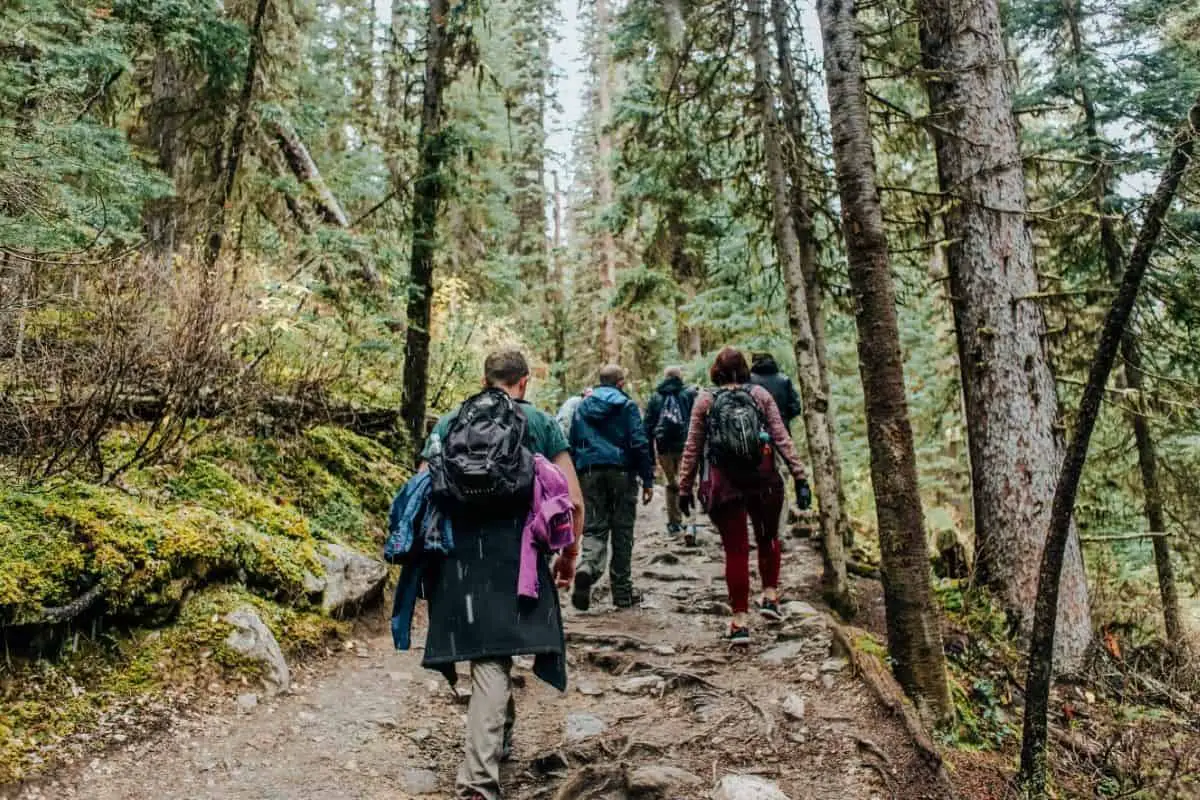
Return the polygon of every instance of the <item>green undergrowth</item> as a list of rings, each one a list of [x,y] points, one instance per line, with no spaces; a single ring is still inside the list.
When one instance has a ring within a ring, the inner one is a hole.
[[[237,605],[252,604],[289,654],[318,647],[342,625],[323,615],[304,587],[306,575],[322,573],[318,555],[324,542],[338,541],[372,554],[380,549],[391,496],[409,475],[403,460],[378,443],[336,427],[319,427],[292,436],[255,437],[224,431],[204,437],[173,461],[127,473],[118,485],[100,486],[76,480],[34,488],[0,487],[0,621],[6,652],[0,670],[0,785],[38,766],[45,750],[72,733],[96,723],[107,710],[160,694],[166,686],[206,685],[204,674],[252,681],[254,670],[223,645],[230,629],[223,616]],[[47,613],[94,593],[98,586],[100,600],[72,622],[46,626]],[[136,446],[138,429],[114,433],[104,445],[114,453]]]

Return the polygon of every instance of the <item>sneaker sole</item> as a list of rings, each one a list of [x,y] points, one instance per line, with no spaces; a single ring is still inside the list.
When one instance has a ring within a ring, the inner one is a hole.
[[[590,607],[590,597],[592,585],[592,578],[584,572],[576,575],[574,588],[572,592],[571,599],[572,606],[579,611],[588,611]]]
[[[759,609],[758,612],[760,616],[769,621],[776,622],[781,622],[784,620],[784,616],[780,613],[776,611],[765,609]]]

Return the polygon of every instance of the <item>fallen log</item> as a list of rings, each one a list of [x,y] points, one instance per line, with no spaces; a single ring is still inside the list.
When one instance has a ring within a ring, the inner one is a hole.
[[[279,119],[272,119],[267,122],[268,130],[275,138],[291,171],[299,182],[311,190],[313,203],[318,213],[325,222],[343,228],[349,227],[349,220],[339,201],[325,182],[316,164],[303,142],[291,127]]]

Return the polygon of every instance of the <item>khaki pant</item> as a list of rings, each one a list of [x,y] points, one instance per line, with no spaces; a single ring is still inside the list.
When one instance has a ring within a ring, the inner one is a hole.
[[[682,524],[682,516],[679,506],[679,491],[678,476],[682,454],[674,453],[659,453],[658,460],[666,479],[666,506],[669,525],[678,525]]]
[[[512,659],[508,657],[471,661],[472,694],[469,702],[464,761],[459,770],[456,783],[456,798],[463,800],[481,796],[486,800],[500,800],[500,766],[506,739],[510,736],[515,719],[515,703],[513,698],[511,677]]]

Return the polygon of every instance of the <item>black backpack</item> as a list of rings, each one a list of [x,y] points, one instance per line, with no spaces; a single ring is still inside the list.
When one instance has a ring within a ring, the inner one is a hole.
[[[433,499],[442,507],[449,505],[457,509],[488,506],[527,499],[531,496],[534,478],[534,461],[532,453],[524,444],[527,420],[519,405],[505,392],[491,387],[465,401],[429,461]]]
[[[664,394],[662,407],[657,421],[654,433],[656,442],[660,451],[664,450],[669,452],[680,447],[686,438],[687,421],[684,417],[683,409],[678,393]]]
[[[712,406],[707,417],[706,432],[706,444],[708,457],[712,464],[734,474],[758,470],[764,455],[764,422],[763,415],[755,399],[745,386],[720,390],[715,391]]]

